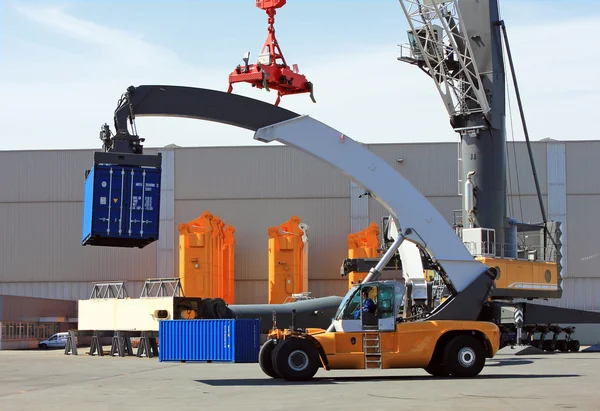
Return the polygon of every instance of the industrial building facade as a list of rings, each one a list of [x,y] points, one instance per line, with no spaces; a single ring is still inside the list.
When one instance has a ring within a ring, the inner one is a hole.
[[[235,227],[235,304],[268,302],[267,229],[297,216],[308,225],[309,253],[309,290],[312,296],[343,295],[348,287],[348,279],[340,276],[340,266],[347,253],[347,236],[386,216],[386,211],[345,176],[325,163],[293,148],[282,146],[214,147],[145,149],[146,154],[161,153],[163,158],[160,240],[142,249],[124,249],[81,246],[84,171],[93,164],[93,150],[37,151],[0,151],[0,295],[36,297],[64,300],[88,299],[95,281],[126,281],[128,296],[139,297],[145,280],[151,278],[169,278],[178,276],[178,224],[189,221],[208,211]],[[550,140],[532,143],[535,163],[548,218],[563,222],[564,265],[563,298],[552,305],[600,311],[600,274],[596,268],[600,250],[596,235],[600,230],[600,221],[596,215],[600,207],[600,141],[576,141],[562,142]],[[430,143],[426,144],[372,144],[368,148],[393,166],[432,202],[451,225],[454,220],[454,211],[461,208],[458,175],[458,147],[456,143]],[[525,142],[508,143],[510,211],[518,220],[538,222],[542,219]]]

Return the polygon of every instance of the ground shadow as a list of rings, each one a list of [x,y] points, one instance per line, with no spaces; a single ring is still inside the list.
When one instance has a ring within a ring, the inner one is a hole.
[[[427,375],[421,375],[419,376],[392,376],[370,377],[366,376],[354,377],[342,377],[334,378],[316,377],[309,381],[303,382],[289,382],[284,380],[267,378],[229,379],[213,379],[193,380],[196,382],[212,386],[268,386],[291,385],[322,385],[346,383],[359,382],[374,382],[397,381],[425,381],[452,380],[452,377],[446,378],[440,378]],[[552,375],[528,374],[505,374],[491,375],[487,374],[468,379],[471,380],[491,380],[514,379],[534,379],[557,378],[580,377],[580,374],[556,374]]]
[[[526,365],[534,363],[534,360],[518,359],[493,359],[487,361],[485,367],[496,367],[522,365]]]

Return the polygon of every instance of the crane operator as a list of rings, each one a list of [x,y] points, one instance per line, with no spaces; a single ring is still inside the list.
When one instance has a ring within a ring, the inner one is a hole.
[[[360,311],[364,312],[375,313],[376,309],[376,306],[374,302],[369,296],[369,289],[365,287],[362,291],[363,303],[362,309],[360,310],[356,310],[354,313],[354,318],[356,319],[360,318]]]

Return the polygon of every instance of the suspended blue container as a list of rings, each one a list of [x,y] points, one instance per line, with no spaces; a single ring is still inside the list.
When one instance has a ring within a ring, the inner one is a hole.
[[[258,362],[258,356],[260,349],[260,319],[208,319],[206,320],[162,320],[159,324],[159,362],[166,362],[182,361],[191,362],[202,362],[211,361],[220,362],[253,363]]]
[[[86,177],[84,189],[83,225],[82,236],[82,245],[89,245],[115,247],[133,247],[142,248],[157,240],[159,236],[160,212],[160,195],[161,169],[157,167],[128,166],[113,164],[95,164]]]

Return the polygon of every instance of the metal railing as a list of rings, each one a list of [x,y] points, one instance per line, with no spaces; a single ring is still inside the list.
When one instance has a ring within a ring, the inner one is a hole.
[[[477,256],[486,256],[504,258],[513,258],[519,260],[556,262],[557,258],[557,251],[553,245],[545,246],[523,246],[517,245],[516,256],[510,252],[511,245],[499,243],[479,242],[462,242],[472,255]]]
[[[286,297],[286,298],[283,303],[285,304],[297,301],[307,300],[314,299],[314,297],[310,297],[311,292],[300,292],[302,293],[293,294],[290,296]]]
[[[167,296],[172,297],[182,297],[184,296],[180,278],[157,278],[155,279],[147,279],[144,284],[140,298],[157,297],[163,297]]]
[[[14,341],[19,340],[32,340],[30,339],[41,340],[46,339],[59,331],[59,323],[42,323],[26,321],[12,322],[1,322],[0,339],[5,341],[8,340]]]
[[[110,282],[100,282],[94,283],[93,288],[90,299],[110,299],[108,298],[120,299],[127,298],[128,294],[125,285],[125,281],[114,282],[108,281]]]
[[[409,44],[398,44],[398,56],[397,58],[398,60],[410,63],[416,63],[421,59],[418,59],[414,52],[412,48]]]

